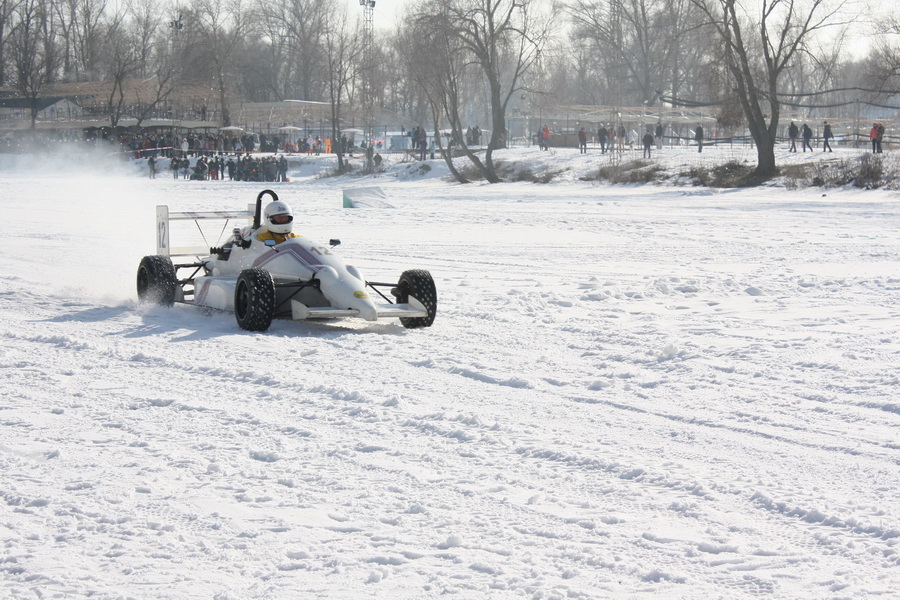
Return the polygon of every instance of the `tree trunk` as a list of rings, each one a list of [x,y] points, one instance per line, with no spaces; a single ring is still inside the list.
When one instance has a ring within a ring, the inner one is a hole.
[[[442,145],[441,141],[438,117],[437,118],[438,111],[433,109],[434,130],[436,135],[436,141],[438,149],[440,152],[452,175],[458,183],[464,184],[471,183],[455,166],[452,160],[452,149],[450,148],[445,149]]]
[[[762,138],[757,144],[757,157],[758,163],[754,174],[760,177],[768,179],[776,175],[777,171],[774,144],[775,140],[766,131]]]
[[[495,166],[493,162],[492,155],[494,149],[505,148],[506,144],[506,133],[505,114],[501,100],[500,83],[491,81],[491,99],[492,127],[491,138],[485,153],[485,160],[486,174],[487,178],[490,183],[497,183],[501,181],[500,177],[497,175]]]
[[[219,56],[217,51],[215,59],[216,61],[216,72],[221,114],[221,126],[226,127],[232,125],[230,115],[227,103],[226,82],[226,75],[222,64],[222,60]]]

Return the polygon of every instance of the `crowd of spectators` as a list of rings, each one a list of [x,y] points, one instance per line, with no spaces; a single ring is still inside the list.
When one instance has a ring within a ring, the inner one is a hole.
[[[548,150],[552,147],[570,147],[576,145],[582,154],[587,152],[589,142],[593,141],[602,154],[616,149],[621,152],[628,148],[643,147],[645,157],[649,157],[651,147],[655,145],[657,150],[662,150],[665,142],[675,146],[695,146],[701,152],[705,145],[740,143],[753,143],[749,136],[721,136],[715,129],[710,138],[700,123],[687,127],[665,126],[660,122],[654,125],[640,126],[630,129],[621,123],[617,125],[601,123],[595,131],[589,131],[583,126],[575,133],[556,130],[544,124],[531,135],[530,143],[537,146],[542,150]],[[813,152],[813,141],[822,142],[822,152],[833,152],[832,141],[848,147],[860,147],[864,138],[857,132],[850,131],[842,135],[835,135],[833,127],[828,121],[824,121],[820,132],[815,132],[807,123],[799,127],[792,122],[784,128],[784,136],[777,139],[778,144],[786,143],[790,152],[796,152],[796,141],[803,141],[803,150]],[[866,136],[872,143],[872,153],[882,153],[887,138],[885,124],[876,121]]]
[[[245,181],[279,182],[288,181],[287,173],[288,165],[286,158],[282,155],[257,157],[247,154],[243,156],[227,156],[220,154],[209,156],[201,155],[193,161],[185,154],[171,158],[169,166],[174,179],[207,180],[222,180]],[[150,177],[154,179],[159,170],[155,156],[151,155],[147,159]]]

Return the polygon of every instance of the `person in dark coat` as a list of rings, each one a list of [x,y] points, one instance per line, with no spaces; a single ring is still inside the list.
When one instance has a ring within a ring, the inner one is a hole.
[[[579,147],[580,153],[586,153],[587,149],[587,135],[586,131],[583,126],[578,133],[578,137]]]
[[[655,130],[656,145],[658,150],[661,150],[663,146],[664,136],[664,129],[661,123],[658,123]]]
[[[704,136],[704,132],[702,126],[698,124],[695,131],[695,139],[698,144],[698,153],[702,153],[703,142]]]
[[[813,134],[812,130],[808,125],[804,123],[802,127],[802,133],[803,141],[802,145],[804,154],[809,147],[810,152],[813,152],[813,149],[811,145],[811,141]]]
[[[794,122],[791,122],[788,131],[789,142],[790,142],[789,152],[796,152],[796,140],[799,134],[799,129]]]
[[[823,151],[833,152],[833,151],[828,141],[834,137],[831,125],[825,120],[823,130]]]
[[[645,134],[642,139],[643,145],[643,158],[651,158],[651,148],[654,141],[654,136],[652,132],[648,130]]]
[[[598,141],[600,145],[601,149],[601,153],[606,153],[607,149],[607,141],[609,132],[607,128],[601,124],[598,130]]]

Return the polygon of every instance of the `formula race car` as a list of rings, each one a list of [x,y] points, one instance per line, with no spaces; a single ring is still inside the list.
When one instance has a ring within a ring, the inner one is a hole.
[[[137,293],[140,301],[168,305],[178,302],[234,312],[238,325],[245,330],[266,331],[274,318],[304,319],[354,317],[375,321],[381,318],[398,318],[405,328],[431,327],[436,314],[437,296],[433,278],[427,270],[406,270],[395,284],[367,281],[356,267],[344,263],[333,250],[341,241],[332,239],[327,246],[303,236],[292,237],[290,225],[294,215],[272,190],[263,190],[247,211],[223,212],[169,212],[166,205],[157,206],[157,253],[142,258],[137,273]],[[171,247],[169,242],[171,222],[194,220],[201,231],[200,221],[225,220],[224,232],[232,219],[252,219],[252,225],[233,228],[229,241],[220,247]],[[262,201],[267,195],[273,199],[263,216]],[[172,262],[177,257],[195,257],[190,260]],[[380,290],[387,288],[393,300]]]

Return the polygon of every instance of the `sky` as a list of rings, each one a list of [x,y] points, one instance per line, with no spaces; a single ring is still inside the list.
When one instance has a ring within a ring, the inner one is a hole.
[[[854,21],[847,33],[849,41],[845,43],[846,50],[854,56],[864,56],[873,46],[878,37],[873,35],[873,30],[881,23],[896,15],[895,0],[843,0],[843,4],[849,19]],[[376,0],[376,5],[373,13],[375,30],[392,30],[399,25],[404,17],[405,0]],[[348,11],[350,15],[364,12],[358,0],[346,0]]]

